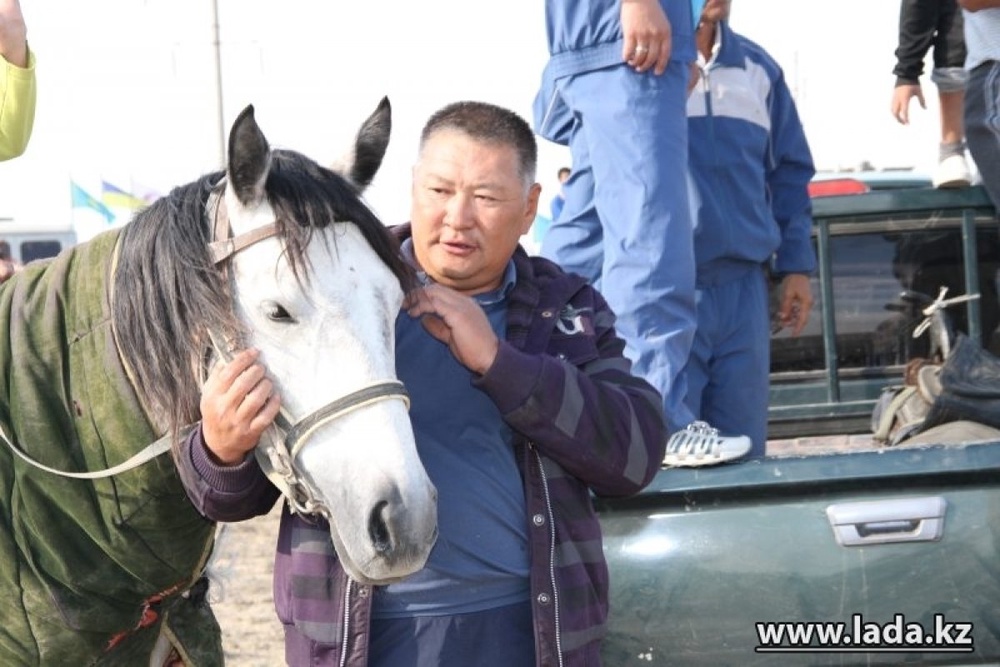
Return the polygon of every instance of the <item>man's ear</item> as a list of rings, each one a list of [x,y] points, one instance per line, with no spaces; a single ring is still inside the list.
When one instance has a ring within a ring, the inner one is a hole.
[[[529,230],[537,215],[538,204],[542,188],[539,183],[534,183],[530,188],[526,200],[526,205],[521,231],[522,235],[526,234]]]

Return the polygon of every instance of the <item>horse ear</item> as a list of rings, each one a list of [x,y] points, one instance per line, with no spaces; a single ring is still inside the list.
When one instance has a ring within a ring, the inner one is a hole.
[[[270,166],[270,149],[267,141],[255,120],[253,105],[249,105],[239,114],[232,127],[229,138],[227,172],[230,185],[239,201],[244,205],[250,205],[260,201],[264,194],[264,186]]]
[[[333,170],[346,177],[360,193],[370,184],[381,165],[388,145],[391,129],[391,106],[387,97],[383,97],[376,109],[362,125],[357,134],[354,145],[350,151],[332,166]]]

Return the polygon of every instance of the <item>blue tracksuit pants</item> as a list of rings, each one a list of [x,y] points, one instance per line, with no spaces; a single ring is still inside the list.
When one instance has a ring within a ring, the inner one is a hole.
[[[770,352],[770,317],[767,280],[763,268],[751,264],[740,278],[715,285],[700,284],[696,296],[699,323],[689,360],[684,372],[687,382],[687,405],[692,412],[718,429],[722,435],[748,435],[753,443],[752,456],[764,456],[767,434]]]
[[[681,428],[694,419],[683,403],[685,390],[680,372],[686,363],[696,327],[694,294],[695,274],[692,221],[688,201],[686,92],[688,64],[671,61],[664,75],[639,74],[624,64],[565,77],[559,80],[559,94],[575,116],[569,142],[572,158],[572,173],[564,188],[566,200],[560,218],[552,223],[542,243],[541,254],[588,279],[599,288],[618,317],[617,330],[627,343],[626,352],[637,371],[664,395],[664,409],[672,430]]]

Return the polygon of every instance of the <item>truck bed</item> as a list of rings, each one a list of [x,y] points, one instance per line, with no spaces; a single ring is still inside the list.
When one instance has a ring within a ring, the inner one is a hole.
[[[801,438],[773,442],[765,459],[706,468],[662,470],[645,492],[628,499],[598,499],[612,584],[612,612],[604,662],[608,665],[783,665],[998,664],[1000,656],[1000,442],[878,448],[865,435],[836,438]],[[757,623],[819,624],[795,626],[794,632],[813,632],[809,642],[762,638],[758,631],[775,632],[780,626],[759,629]],[[917,644],[892,644],[895,624],[926,636]],[[950,628],[952,644],[940,646],[934,637],[935,615]],[[839,642],[818,641],[815,632],[835,632],[835,623],[844,623]],[[970,624],[969,642],[956,639],[963,624]],[[848,638],[853,630],[869,632],[862,643]]]

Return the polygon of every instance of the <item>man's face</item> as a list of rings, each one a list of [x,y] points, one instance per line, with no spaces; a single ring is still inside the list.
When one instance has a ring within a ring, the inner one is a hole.
[[[436,282],[469,295],[490,291],[501,284],[506,266],[522,235],[527,232],[535,217],[540,189],[538,184],[526,186],[520,174],[516,150],[512,146],[478,141],[457,130],[443,129],[431,135],[425,142],[413,172],[411,215],[413,244],[416,258],[423,270]]]

